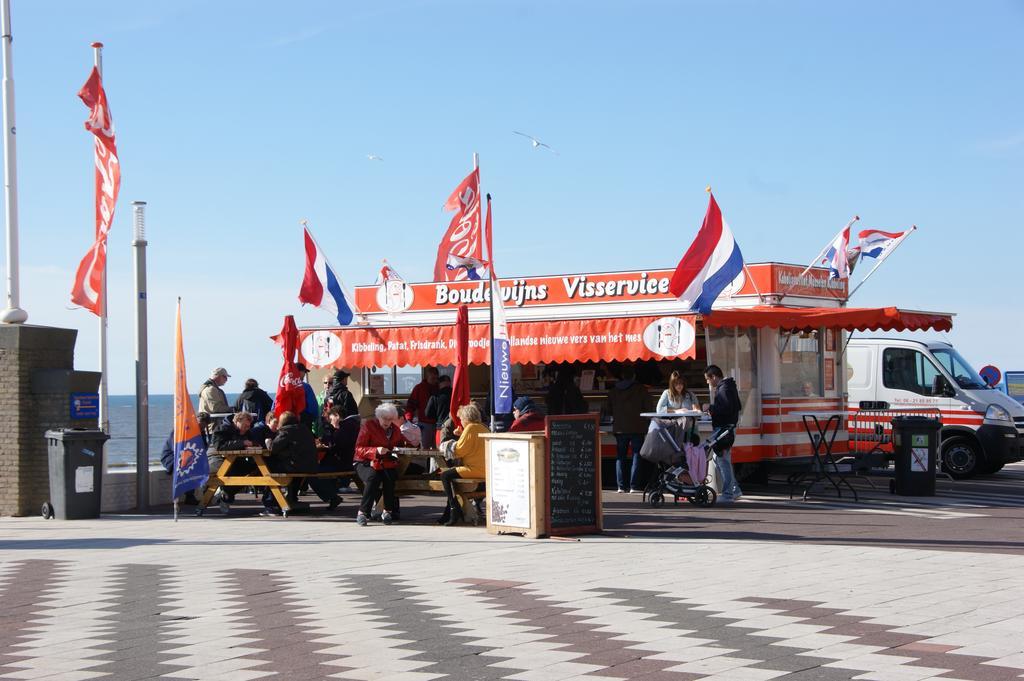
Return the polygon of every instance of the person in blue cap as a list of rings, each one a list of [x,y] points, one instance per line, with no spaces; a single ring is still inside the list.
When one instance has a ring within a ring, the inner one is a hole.
[[[513,412],[514,420],[508,432],[518,432],[541,431],[545,430],[545,415],[535,403],[528,397],[524,396],[517,398],[513,404]]]

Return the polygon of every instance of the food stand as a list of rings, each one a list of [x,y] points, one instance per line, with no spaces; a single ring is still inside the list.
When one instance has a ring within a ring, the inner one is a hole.
[[[509,325],[514,390],[543,403],[553,366],[570,366],[575,372],[590,412],[600,415],[602,455],[614,458],[615,444],[605,402],[621,363],[633,363],[639,380],[650,388],[651,407],[666,385],[669,373],[678,369],[703,404],[709,396],[702,372],[713,363],[736,380],[744,406],[732,458],[737,464],[808,459],[813,451],[797,412],[846,410],[844,349],[847,332],[854,330],[949,330],[952,315],[906,311],[895,308],[846,308],[847,280],[831,280],[827,270],[771,262],[751,264],[721,295],[708,316],[686,312],[668,290],[672,269],[514,278],[499,280]],[[393,282],[355,288],[355,299],[366,323],[347,327],[304,328],[300,331],[302,360],[315,369],[344,368],[352,373],[349,383],[367,416],[381,399],[404,400],[409,391],[396,390],[401,375],[428,365],[446,367],[454,363],[456,307],[469,306],[471,387],[474,399],[487,400],[489,353],[489,286],[481,281],[415,283]],[[835,451],[840,454],[848,449],[845,426],[836,438]]]

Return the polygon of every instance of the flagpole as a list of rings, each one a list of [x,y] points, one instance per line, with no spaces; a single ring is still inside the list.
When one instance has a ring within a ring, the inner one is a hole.
[[[0,322],[11,324],[20,324],[26,322],[28,317],[27,312],[20,308],[20,291],[17,196],[16,147],[16,131],[14,97],[14,85],[12,55],[12,34],[10,10],[10,0],[2,0],[2,19],[1,17],[3,46],[2,57],[2,80],[4,143],[4,192],[5,202],[7,286],[7,306],[0,316]]]
[[[107,258],[104,258],[101,279],[99,329],[99,365],[100,373],[99,396],[99,429],[108,435],[110,434],[109,419],[108,388],[108,348],[107,337],[108,323],[107,266]],[[94,52],[94,65],[99,73],[101,84],[103,76],[102,53],[103,43],[94,41],[91,45]],[[105,455],[103,466],[106,470],[107,459]]]
[[[491,432],[495,432],[496,425],[495,410],[496,398],[494,388],[494,313],[495,279],[493,267],[493,254],[490,234],[484,234],[488,249],[487,257],[488,261],[490,301],[489,308],[489,352],[490,358],[488,376],[489,374],[488,409],[490,416],[489,425]],[[479,154],[474,151],[473,156],[474,171],[479,169]],[[483,209],[483,202],[479,201],[481,216],[481,220],[484,220]],[[490,200],[489,193],[486,199]],[[486,222],[483,227],[486,231]]]
[[[134,252],[136,323],[135,357],[136,361],[136,429],[137,507],[140,512],[147,512],[149,508],[149,429],[148,418],[149,414],[148,371],[148,327],[146,257],[147,242],[145,238],[145,201],[133,201],[134,225],[132,245]]]
[[[897,249],[905,239],[917,229],[916,225],[912,225],[911,229],[899,239],[893,247],[886,252],[882,258],[879,258],[874,266],[868,273],[848,295],[847,294],[846,302],[848,302],[852,296],[877,269],[888,256]]]

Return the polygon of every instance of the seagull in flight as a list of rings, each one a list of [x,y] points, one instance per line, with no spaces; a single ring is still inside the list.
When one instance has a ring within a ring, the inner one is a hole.
[[[527,138],[531,140],[532,147],[535,149],[542,147],[550,151],[556,155],[559,153],[556,151],[549,145],[530,135],[517,131],[513,131],[513,133]]]
[[[368,160],[375,161],[379,161],[383,162],[384,160],[383,158],[378,156],[374,154],[367,154],[367,156]]]

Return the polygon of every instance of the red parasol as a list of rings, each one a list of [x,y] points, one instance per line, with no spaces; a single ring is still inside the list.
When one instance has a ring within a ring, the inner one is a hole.
[[[284,323],[280,334],[273,339],[282,347],[284,360],[277,387],[274,405],[274,414],[278,416],[287,410],[297,415],[305,409],[305,393],[303,385],[303,377],[296,367],[295,360],[298,354],[299,346],[299,339],[298,332],[293,316],[289,315],[284,318]]]

